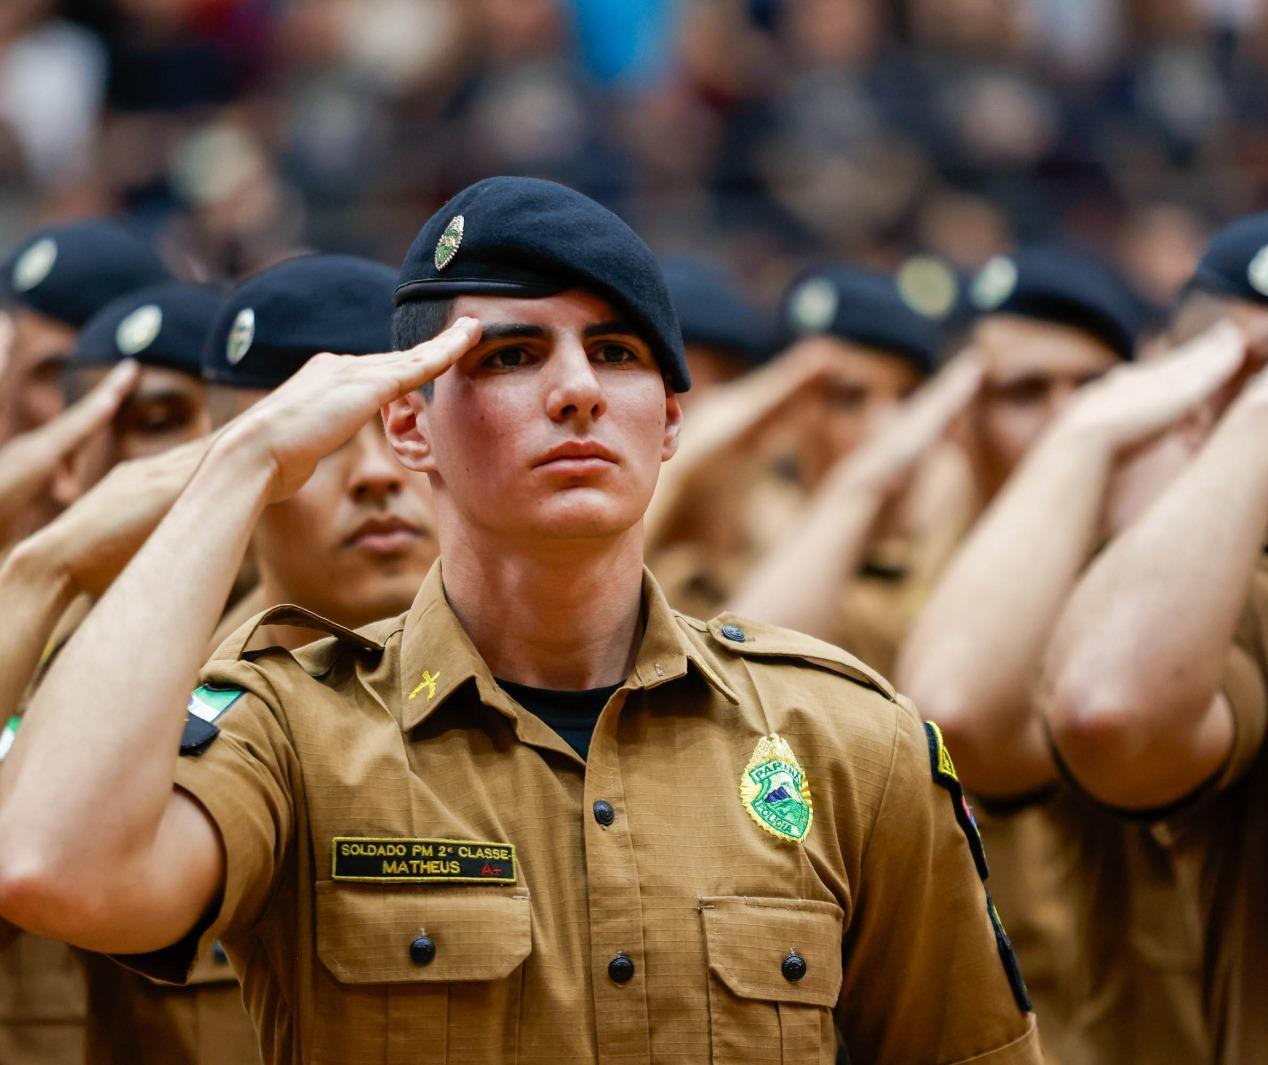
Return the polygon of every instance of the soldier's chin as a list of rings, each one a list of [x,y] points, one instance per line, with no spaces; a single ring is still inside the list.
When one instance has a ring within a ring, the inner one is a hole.
[[[627,500],[613,497],[611,493],[591,488],[577,488],[554,493],[543,507],[534,523],[542,535],[554,539],[596,539],[620,535],[642,520],[643,510]]]

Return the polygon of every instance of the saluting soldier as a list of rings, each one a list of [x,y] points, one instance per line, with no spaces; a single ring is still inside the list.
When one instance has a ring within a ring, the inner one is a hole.
[[[981,852],[941,738],[877,673],[831,645],[725,614],[706,624],[674,613],[642,565],[641,517],[682,423],[677,394],[688,387],[679,332],[654,258],[621,220],[579,194],[545,181],[498,177],[465,189],[425,225],[407,256],[396,293],[396,354],[316,358],[222,433],[171,512],[50,670],[0,783],[0,912],[24,925],[118,954],[150,974],[176,979],[219,937],[234,961],[268,1062],[833,1060],[838,1024],[854,1059],[888,1065],[940,1062],[1039,1063],[1037,1028],[1006,935],[978,873]],[[228,640],[203,674],[204,728],[186,729],[179,708],[258,514],[300,488],[320,459],[352,437],[380,407],[397,458],[432,481],[442,553],[406,615],[353,632],[309,616],[330,637],[297,652],[249,649],[254,622]],[[161,650],[136,672],[135,654],[160,640]]]
[[[0,444],[8,437],[0,477],[0,557],[23,536],[48,523],[59,511],[63,498],[53,485],[68,458],[76,454],[115,417],[135,382],[136,370],[125,367],[83,402],[63,413],[63,374],[82,327],[110,302],[140,288],[170,280],[171,275],[155,251],[116,222],[86,221],[42,229],[26,239],[0,264],[0,313],[9,323],[8,359],[0,385],[6,393],[8,416],[0,421]],[[82,1059],[85,995],[80,970],[64,944],[21,935],[0,950],[0,1060],[62,1065]],[[29,667],[0,681],[5,719],[14,712],[31,671]],[[30,634],[10,627],[10,648]]]
[[[1195,457],[1146,513],[1098,556],[1079,583],[1057,625],[1045,665],[1046,720],[1064,768],[1080,789],[1108,809],[1146,823],[1150,833],[1175,859],[1204,933],[1201,961],[1201,1005],[1213,1045],[1208,1059],[1223,1065],[1262,1065],[1268,1061],[1268,1029],[1263,1008],[1268,993],[1268,752],[1268,565],[1264,559],[1268,525],[1268,382],[1261,370],[1239,394]],[[1256,342],[1249,368],[1262,366],[1262,338],[1268,323],[1268,214],[1234,222],[1215,236],[1199,264],[1189,290],[1240,322]]]

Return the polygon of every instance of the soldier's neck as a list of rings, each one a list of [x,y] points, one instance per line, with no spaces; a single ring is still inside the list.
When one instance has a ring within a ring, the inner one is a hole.
[[[583,690],[624,682],[632,667],[642,635],[642,525],[615,537],[533,545],[533,551],[486,550],[465,537],[449,545],[442,540],[441,560],[446,595],[453,611],[494,676],[529,686],[559,690]]]

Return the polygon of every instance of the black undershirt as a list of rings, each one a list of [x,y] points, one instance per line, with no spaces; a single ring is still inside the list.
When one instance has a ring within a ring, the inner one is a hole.
[[[592,734],[598,718],[611,695],[619,688],[620,684],[578,691],[543,689],[497,679],[497,684],[519,704],[540,718],[557,733],[583,758],[587,757]]]

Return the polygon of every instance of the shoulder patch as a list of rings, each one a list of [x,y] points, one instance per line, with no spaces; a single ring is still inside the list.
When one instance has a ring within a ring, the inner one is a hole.
[[[837,673],[878,692],[891,702],[897,699],[894,688],[882,675],[843,649],[805,634],[757,622],[728,613],[717,616],[708,623],[707,629],[715,643],[728,652],[756,658],[792,658]]]
[[[926,721],[924,726],[926,732],[933,780],[950,794],[955,818],[967,840],[980,878],[985,881],[989,875],[989,868],[979,830],[956,773],[955,768],[939,727],[933,721]]]
[[[223,688],[201,685],[191,694],[186,710],[186,718],[180,744],[180,754],[198,758],[207,749],[219,734],[218,721],[245,693],[245,689],[234,687]]]

